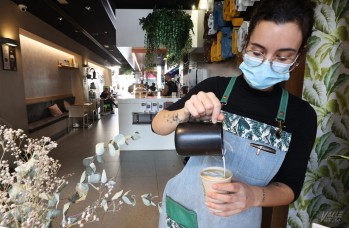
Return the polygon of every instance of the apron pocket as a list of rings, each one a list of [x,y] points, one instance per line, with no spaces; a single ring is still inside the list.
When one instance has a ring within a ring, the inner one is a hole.
[[[188,209],[172,199],[171,197],[167,196],[166,197],[166,207],[167,215],[170,219],[172,223],[173,221],[179,225],[188,228],[197,228],[198,226],[197,220],[197,216],[196,212]]]
[[[285,153],[279,150],[268,145],[263,144],[253,141],[245,140],[244,152],[239,163],[239,169],[238,173],[243,176],[249,179],[249,183],[253,185],[263,186],[269,183],[269,182],[275,175],[279,169],[285,157]]]

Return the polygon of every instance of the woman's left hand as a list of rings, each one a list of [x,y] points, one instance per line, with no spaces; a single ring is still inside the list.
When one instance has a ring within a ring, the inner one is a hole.
[[[233,182],[231,183],[220,184],[216,184],[212,187],[216,190],[229,192],[224,194],[213,192],[208,192],[207,196],[206,206],[210,209],[214,209],[222,212],[211,212],[218,216],[228,217],[241,212],[251,207],[257,206],[260,201],[258,199],[259,187],[249,185],[245,183],[239,182]],[[210,199],[218,200],[224,202],[221,204],[213,203]]]

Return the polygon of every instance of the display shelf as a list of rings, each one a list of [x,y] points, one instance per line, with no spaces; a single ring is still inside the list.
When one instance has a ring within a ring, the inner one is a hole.
[[[76,69],[80,69],[78,67],[66,65],[58,65],[58,68],[63,68]]]

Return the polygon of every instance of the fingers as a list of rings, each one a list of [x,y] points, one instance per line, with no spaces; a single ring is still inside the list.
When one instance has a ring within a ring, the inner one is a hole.
[[[190,99],[186,101],[185,105],[185,109],[191,114],[193,118],[199,118],[204,120],[208,120],[211,119],[213,123],[216,123],[218,119],[218,121],[222,121],[224,117],[222,113],[220,112],[221,110],[221,104],[217,97],[216,97],[214,93],[211,92],[207,93],[203,92],[199,92],[197,95],[193,95]]]
[[[248,208],[249,208],[247,203],[246,200],[241,199],[240,196],[234,193],[225,194],[221,194],[213,193],[208,196],[205,203],[209,210],[216,215],[226,217],[239,213],[240,213]],[[217,201],[223,202],[221,203],[217,203]]]
[[[243,211],[242,206],[241,207],[237,201],[237,203],[229,204],[221,204],[210,202],[205,202],[206,205],[210,211],[212,213],[215,215],[224,217],[228,217],[242,212]]]
[[[222,117],[223,115],[221,112],[221,103],[215,95],[216,94],[209,92],[211,93],[207,93],[207,95],[212,103],[213,104],[212,115],[211,117],[212,123],[216,123],[218,119],[218,118],[221,114]]]
[[[249,192],[249,186],[243,183],[239,182],[234,182],[230,183],[220,184],[215,184],[212,189],[218,190],[222,192],[226,192],[227,193],[208,192],[206,199],[206,205],[209,209],[221,212],[212,212],[216,215],[220,216],[224,216],[224,217],[233,215],[241,212],[249,208],[253,205],[251,201],[252,197]],[[215,203],[218,201],[223,203]]]

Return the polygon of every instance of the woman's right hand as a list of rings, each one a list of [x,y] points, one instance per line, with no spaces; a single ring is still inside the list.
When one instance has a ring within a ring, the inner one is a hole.
[[[154,132],[160,135],[167,135],[171,133],[175,130],[179,123],[187,122],[190,117],[196,119],[207,120],[211,120],[214,124],[218,121],[223,121],[224,116],[221,112],[221,105],[220,100],[216,97],[214,93],[210,92],[200,92],[196,95],[192,95],[189,100],[186,101],[184,107],[180,109],[171,111],[167,110],[160,110],[154,118],[152,122],[152,128]]]
[[[187,116],[188,120],[190,115],[193,119],[210,120],[214,123],[218,122],[223,121],[224,117],[224,116],[221,112],[221,104],[220,100],[216,97],[214,93],[210,92],[202,92],[202,91],[195,95],[192,95],[190,99],[185,102],[184,111],[184,112]]]

